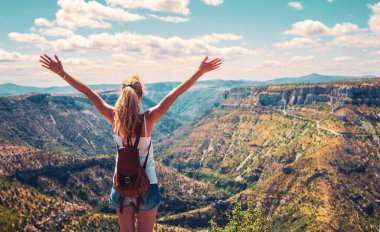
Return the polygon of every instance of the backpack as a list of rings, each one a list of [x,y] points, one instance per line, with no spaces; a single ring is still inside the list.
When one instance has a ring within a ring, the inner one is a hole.
[[[123,141],[123,147],[119,148],[118,146],[118,155],[116,171],[114,177],[114,184],[115,188],[119,191],[120,195],[120,203],[119,205],[120,213],[123,214],[123,205],[124,197],[137,197],[137,212],[139,207],[140,197],[148,193],[150,185],[150,181],[145,171],[150,149],[151,143],[149,144],[148,151],[143,167],[142,168],[140,164],[139,151],[138,146],[141,134],[142,124],[144,119],[143,116],[147,113],[146,112],[140,115],[140,121],[137,125],[137,132],[135,142],[133,145],[131,138],[127,138],[127,145],[126,147]]]

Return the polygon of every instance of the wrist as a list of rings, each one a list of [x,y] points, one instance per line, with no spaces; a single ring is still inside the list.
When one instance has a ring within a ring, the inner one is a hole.
[[[62,77],[62,76],[65,72],[63,68],[61,70],[57,72],[58,75]]]
[[[63,70],[64,71],[60,72],[59,76],[63,79],[66,80],[67,73]]]
[[[197,74],[202,75],[205,73],[205,72],[200,69],[199,68],[196,72]]]

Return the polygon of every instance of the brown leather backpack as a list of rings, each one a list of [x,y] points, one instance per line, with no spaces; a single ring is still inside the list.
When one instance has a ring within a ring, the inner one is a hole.
[[[123,141],[123,147],[119,148],[118,145],[118,155],[116,171],[114,177],[114,184],[115,188],[119,191],[120,195],[120,203],[119,205],[120,213],[123,214],[123,205],[124,197],[137,197],[137,211],[139,207],[140,197],[148,193],[150,185],[150,181],[145,171],[150,149],[151,143],[149,144],[148,151],[143,167],[142,168],[140,164],[139,151],[138,146],[141,134],[142,124],[144,119],[143,115],[147,113],[140,115],[140,121],[137,126],[137,132],[135,142],[133,145],[131,138],[127,138],[127,143],[126,147]]]

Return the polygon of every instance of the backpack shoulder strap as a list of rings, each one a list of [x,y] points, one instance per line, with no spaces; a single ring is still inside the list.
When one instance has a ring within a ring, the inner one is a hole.
[[[139,115],[140,121],[139,125],[138,123],[137,133],[134,146],[135,147],[137,148],[138,146],[141,135],[142,127],[143,123],[145,123],[145,132],[147,131],[145,119],[146,113],[149,111],[145,111],[143,114]]]
[[[138,124],[137,133],[136,135],[134,147],[137,148],[138,146],[141,135],[142,125],[143,122],[142,121],[144,120],[142,116],[144,115],[139,115],[140,122]]]
[[[148,148],[148,152],[143,165],[143,168],[146,169],[147,162],[149,155],[151,144],[151,140]]]

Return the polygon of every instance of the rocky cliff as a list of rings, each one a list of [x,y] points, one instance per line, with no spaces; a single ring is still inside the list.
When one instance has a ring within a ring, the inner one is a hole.
[[[279,88],[278,86],[256,87],[234,88],[224,93],[225,106],[231,105],[227,99],[230,98],[238,101],[242,99],[246,99],[249,95],[253,98],[257,98],[259,104],[263,106],[305,105],[310,104],[315,104],[321,102],[329,102],[334,103],[338,102],[348,104],[354,104],[358,105],[363,104],[380,106],[380,87],[376,84],[379,80],[378,78],[352,81],[353,85],[347,85],[347,83],[343,82],[322,83],[314,85],[284,85]]]

